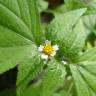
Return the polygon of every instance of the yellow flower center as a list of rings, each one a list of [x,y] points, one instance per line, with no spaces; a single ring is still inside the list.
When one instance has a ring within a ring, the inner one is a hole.
[[[45,44],[43,50],[44,53],[48,55],[50,55],[53,51],[53,46],[52,48],[51,44]]]

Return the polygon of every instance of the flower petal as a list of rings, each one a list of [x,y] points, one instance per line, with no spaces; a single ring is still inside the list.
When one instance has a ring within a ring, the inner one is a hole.
[[[41,58],[47,60],[48,59],[48,55],[44,54],[41,54]]]
[[[51,45],[51,41],[47,40],[46,39],[45,44]]]
[[[44,46],[41,45],[38,47],[38,51],[41,52],[43,51]]]
[[[54,52],[55,51],[59,50],[59,46],[58,45],[54,45],[53,48]]]
[[[56,55],[56,51],[53,51],[52,54],[49,55],[53,57]]]

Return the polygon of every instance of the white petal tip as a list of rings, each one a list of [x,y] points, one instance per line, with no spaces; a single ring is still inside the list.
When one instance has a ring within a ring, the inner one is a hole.
[[[50,56],[54,57],[56,55],[56,51],[52,52],[52,54]]]
[[[59,46],[58,45],[54,45],[53,48],[55,51],[59,50]]]
[[[46,39],[45,44],[51,44],[51,41],[47,40]]]
[[[48,59],[48,55],[44,54],[41,54],[41,58],[47,60]]]
[[[41,45],[38,47],[38,51],[41,52],[43,51],[44,46]]]

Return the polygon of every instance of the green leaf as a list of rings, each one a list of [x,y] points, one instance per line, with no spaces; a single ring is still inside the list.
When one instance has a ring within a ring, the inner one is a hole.
[[[91,88],[89,88],[90,94],[90,96],[95,96],[96,94]]]
[[[32,43],[33,42],[28,39],[24,37],[23,36],[18,34],[11,30],[1,25],[0,26],[0,47],[4,47],[8,46],[6,47],[18,46],[22,46],[31,45]]]
[[[69,9],[73,8],[74,0],[64,0],[65,2],[66,8]]]
[[[91,96],[89,95],[90,93],[88,87],[88,86],[82,77],[78,69],[79,68],[73,65],[70,65],[70,67],[72,74],[76,87],[78,96]]]
[[[2,3],[0,1],[0,15],[1,13],[0,18],[0,23],[1,25],[6,27],[10,29],[11,30],[12,30],[21,35],[29,39],[32,39],[32,35],[31,32],[24,22],[15,14]]]
[[[93,31],[96,23],[96,14],[90,14],[92,15],[87,15],[82,18],[84,25],[86,29],[88,35]]]
[[[78,67],[79,70],[82,76],[88,85],[89,86],[88,89],[89,87],[90,96],[95,96],[96,92],[96,87],[95,89],[96,85],[96,81],[95,83],[96,75],[96,61],[84,61],[86,62],[81,62],[79,63],[80,67]]]
[[[64,0],[65,2],[65,4],[68,10],[72,10],[86,7],[88,10],[87,9],[86,14],[91,14],[96,13],[96,0]]]
[[[20,65],[19,64],[18,70],[17,85],[17,96],[22,96],[22,95],[28,86],[30,84],[31,80],[35,79],[37,75],[38,76],[43,70],[44,64],[40,58],[41,57],[35,56],[36,57],[32,56],[34,57],[24,62]]]
[[[37,0],[38,8],[39,12],[41,12],[47,9],[48,5],[48,2],[47,2],[43,0]]]
[[[83,62],[79,62],[80,67],[81,66],[93,74],[96,75],[96,61],[85,61]]]
[[[43,32],[41,29],[39,14],[38,10],[37,9],[37,5],[35,0],[13,0],[15,1],[11,0],[0,0],[0,24],[5,27],[13,31],[17,34],[22,35],[22,36],[27,38],[28,39],[35,41],[36,43],[42,41],[41,39],[44,37]]]
[[[21,18],[25,23],[28,27],[30,30],[32,26],[31,24],[31,20],[30,9],[27,1],[29,0],[17,0],[18,5],[21,17]],[[35,11],[34,8],[33,11]],[[32,1],[33,0],[31,0],[31,1]]]
[[[77,22],[84,13],[85,13],[86,9],[84,8],[82,9],[75,10],[73,11],[67,12],[64,14],[63,14],[56,16],[54,20],[49,24],[48,29],[46,33],[46,37],[47,39],[52,41],[52,42],[56,43],[60,46],[60,50],[59,52],[62,58],[62,55],[71,59],[73,59],[73,58],[76,53],[76,57],[79,52],[78,53],[79,48],[80,50],[83,45],[86,37],[86,36],[84,28],[82,21]],[[76,23],[78,23],[77,26],[76,25],[75,27]]]
[[[64,91],[61,91],[57,93],[56,93],[52,96],[67,96],[67,92],[63,90]],[[69,96],[71,96],[70,94]]]
[[[65,67],[59,63],[55,60],[54,59],[50,61],[49,60],[48,67],[46,70],[44,77],[41,79],[43,79],[41,84],[40,93],[41,95],[39,96],[46,96],[44,95],[48,96],[52,96],[55,91],[59,89],[57,88],[59,88],[63,85],[61,84],[64,84],[65,76],[66,74]]]
[[[92,90],[95,92],[96,95],[96,75],[91,74],[90,72],[81,67],[79,67],[80,72],[82,75],[82,76],[85,80],[91,89]]]
[[[79,62],[86,61],[96,61],[96,48],[94,48],[96,47],[92,48],[86,51],[77,58],[78,63]]]
[[[69,36],[67,38],[70,38],[68,39],[70,41],[70,50],[74,49],[73,50],[76,49],[76,50],[82,49],[84,47],[85,41],[87,36],[86,35],[85,29],[83,23],[81,19],[79,20],[79,22],[77,23],[76,27],[73,29],[72,33],[69,33]],[[81,39],[82,38],[82,39]],[[76,48],[77,48],[77,49]]]
[[[37,1],[35,0],[26,0],[29,6],[29,9],[31,18],[32,32],[33,35],[35,39],[35,42],[39,44],[44,40],[45,40],[44,35],[45,35],[42,29],[40,19],[40,15],[38,11],[37,5]],[[34,11],[33,12],[33,10],[34,10]]]
[[[87,8],[84,8],[80,9],[68,12],[65,13],[57,16],[55,18],[48,26],[48,32],[46,33],[47,36],[47,39],[49,37],[50,40],[51,38],[52,40],[52,37],[52,36],[57,35],[55,36],[58,37],[60,39],[64,39],[64,36],[62,35],[66,35],[66,34],[71,32],[74,26],[83,14],[85,13],[86,9]],[[51,34],[48,34],[47,33],[50,33]],[[56,38],[53,38],[53,39],[56,39]],[[50,38],[49,35],[50,36],[51,35],[51,36]]]
[[[96,26],[93,30],[95,37],[96,35]]]
[[[40,82],[39,82],[35,84],[33,84],[27,88],[23,95],[24,96],[28,96],[26,95],[31,96],[39,96],[40,90]]]
[[[38,11],[36,7],[36,1],[34,0],[4,0],[0,0],[0,33],[0,66],[0,73],[4,72],[14,67],[18,64],[20,64],[23,60],[25,61],[28,59],[26,58],[31,58],[32,54],[36,55],[35,54],[35,53],[37,50],[34,49],[38,49],[36,47],[31,40],[35,41],[34,40],[33,35],[35,38],[34,34],[36,34],[37,37],[36,38],[37,41],[36,42],[41,40],[39,36],[43,37],[40,25],[40,20]],[[37,31],[38,30],[40,31]]]
[[[0,0],[0,4],[1,3],[6,6],[7,6],[8,10],[9,9],[18,16],[20,16],[20,12],[17,0],[12,1],[14,0]]]
[[[21,46],[17,47],[19,46],[15,47],[17,46],[13,47],[0,47],[0,74],[16,66],[17,65],[23,63],[21,62],[27,60],[27,59],[32,57],[32,55],[36,55],[36,46],[34,44],[32,45]],[[32,51],[33,50],[35,51]]]

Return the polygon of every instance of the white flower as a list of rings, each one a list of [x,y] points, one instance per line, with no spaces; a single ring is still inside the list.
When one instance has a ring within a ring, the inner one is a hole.
[[[41,58],[46,60],[50,57],[54,57],[59,49],[59,46],[57,45],[53,45],[52,47],[51,42],[51,41],[46,40],[44,45],[40,45],[38,48],[38,51],[41,52]]]

